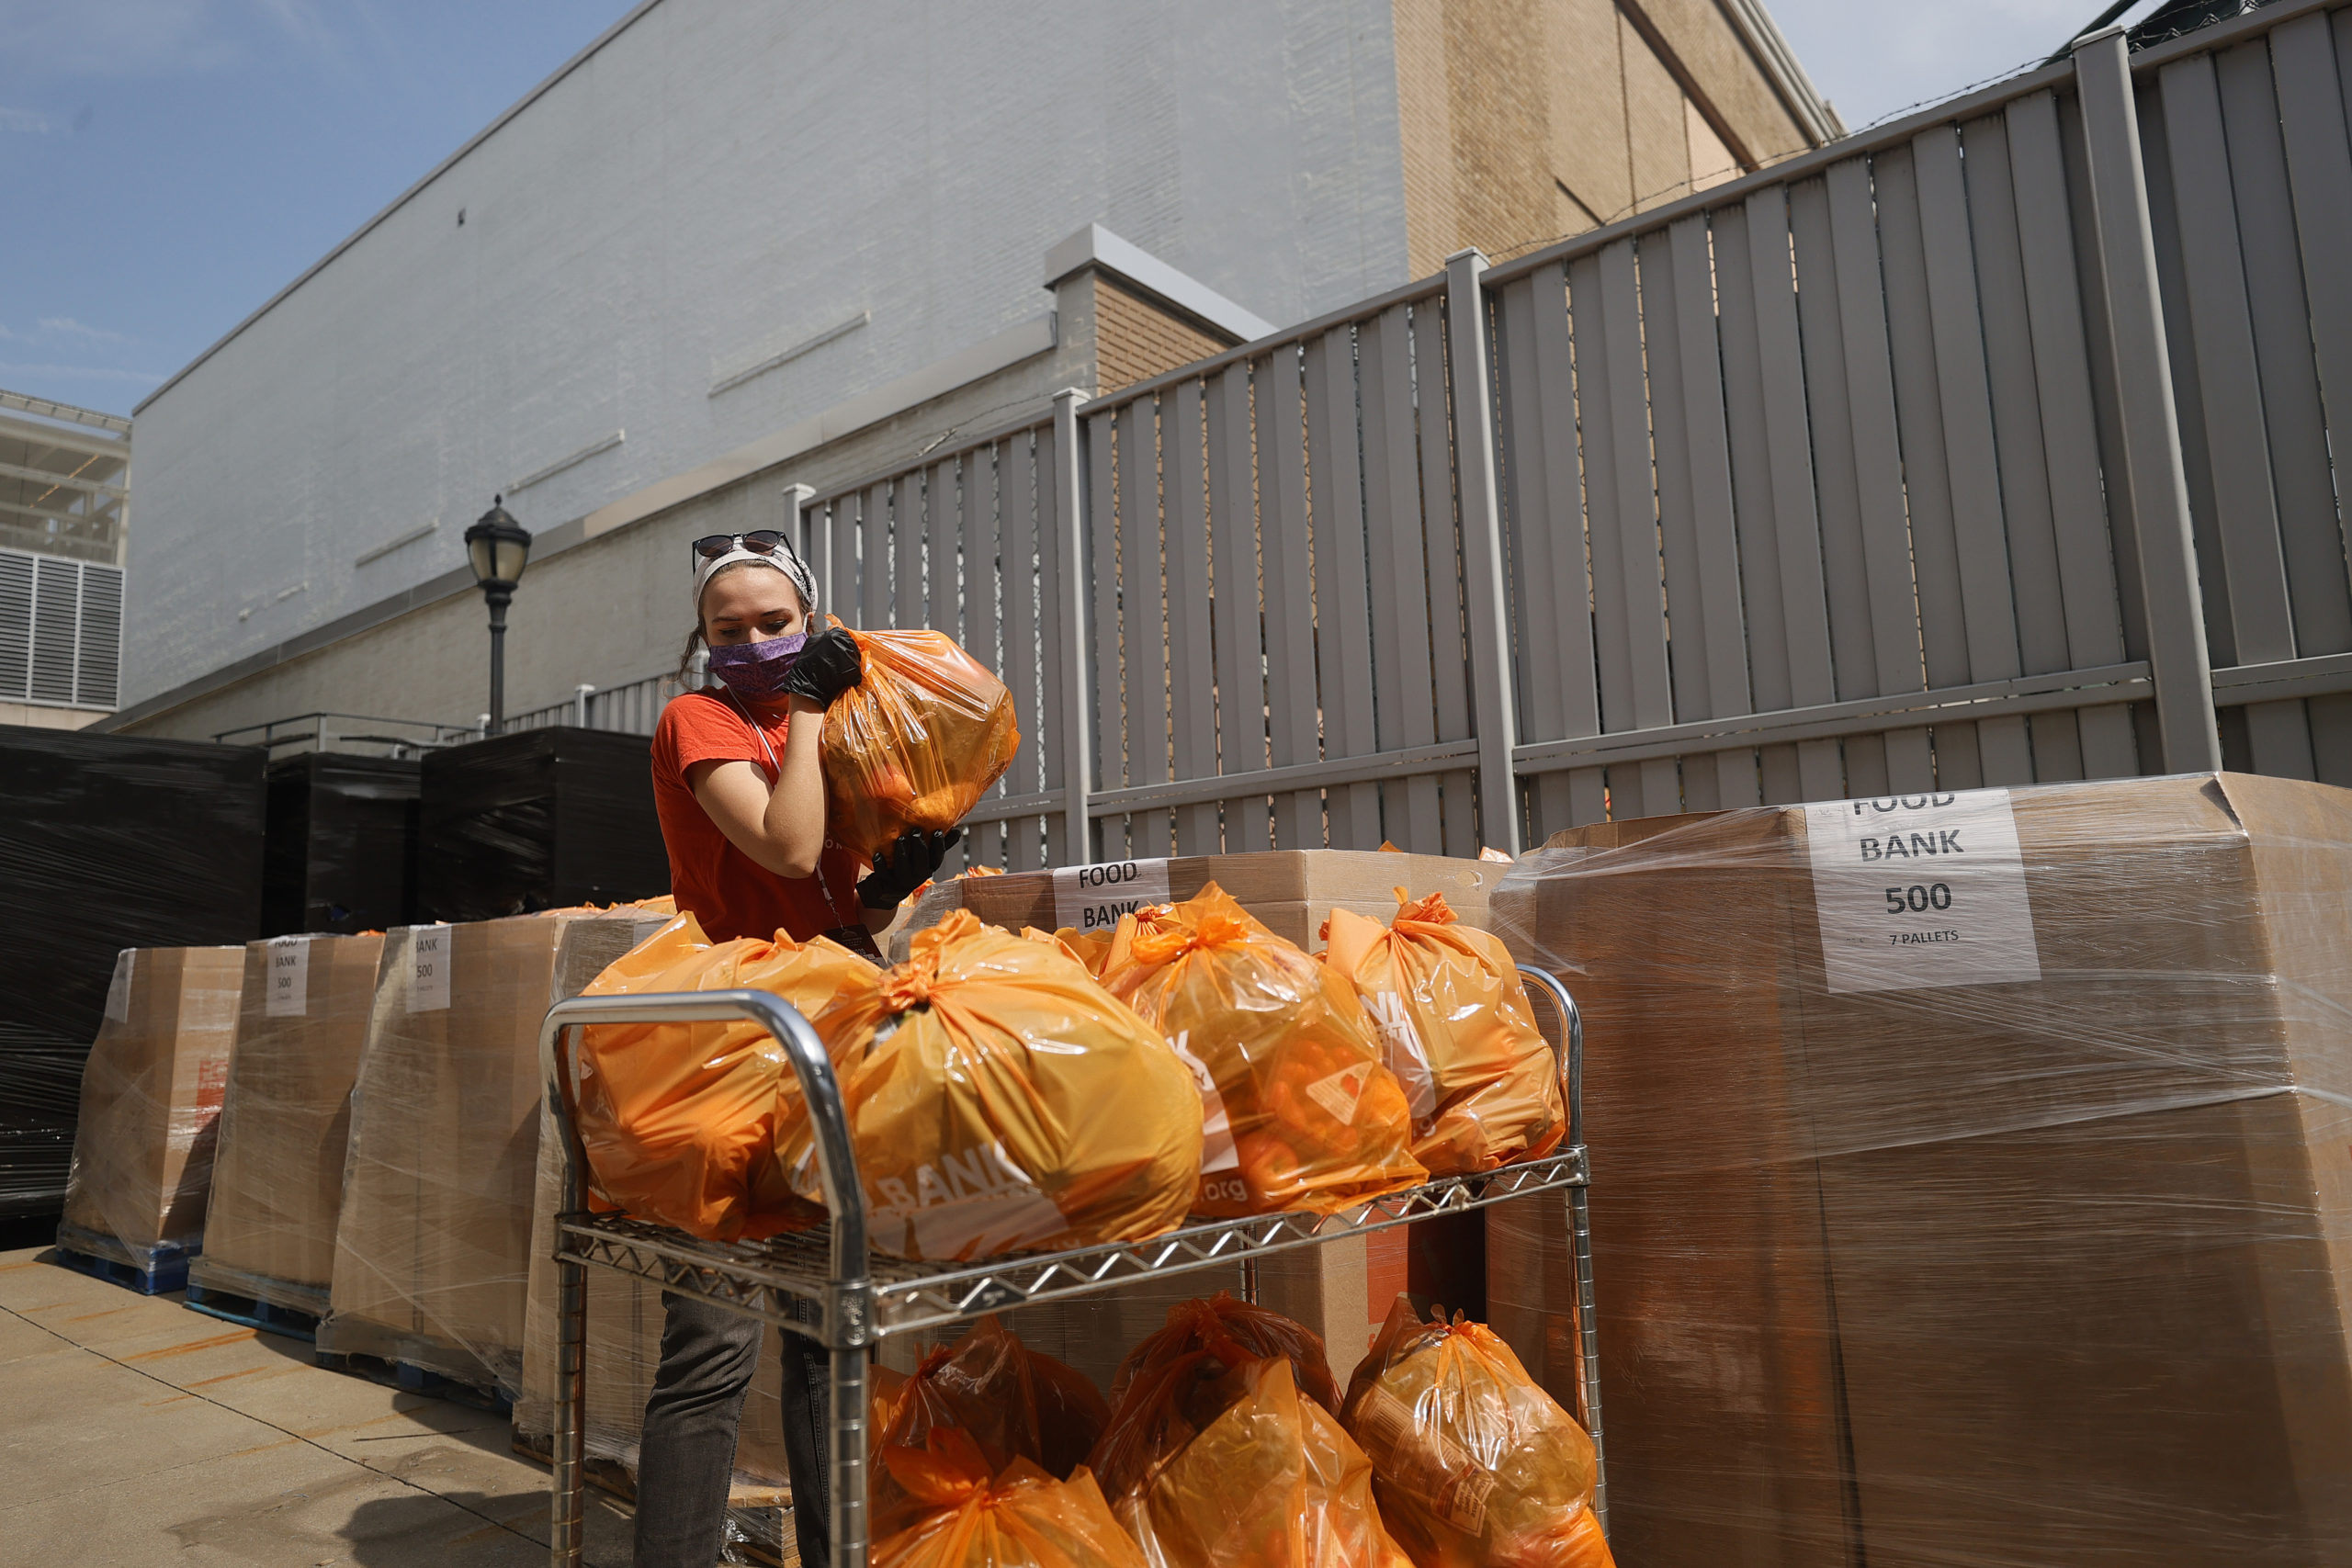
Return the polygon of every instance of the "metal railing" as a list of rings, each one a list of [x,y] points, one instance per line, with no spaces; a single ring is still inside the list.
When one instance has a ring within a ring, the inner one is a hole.
[[[217,743],[263,746],[274,756],[309,751],[379,750],[393,758],[413,756],[481,739],[482,727],[315,711],[217,732],[210,738]]]

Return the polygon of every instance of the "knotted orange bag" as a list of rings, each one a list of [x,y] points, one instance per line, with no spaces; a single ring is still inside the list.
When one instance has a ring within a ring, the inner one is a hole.
[[[1121,919],[1102,974],[1103,985],[1161,1031],[1192,1065],[1207,1105],[1207,1134],[1197,1213],[1226,1217],[1295,1210],[1328,1213],[1421,1182],[1427,1172],[1410,1157],[1411,1127],[1404,1092],[1380,1059],[1363,1008],[1346,981],[1250,916],[1213,882],[1184,904],[1150,907]]]
[[[1197,1182],[1202,1138],[1201,1100],[1191,1073],[1157,1031],[1117,1002],[1065,953],[984,925],[967,910],[913,936],[907,964],[859,976],[816,1021],[840,1080],[863,1179],[873,1246],[900,1257],[938,1261],[1147,1238],[1181,1224]],[[822,1193],[804,1111],[793,1096],[778,1148],[794,1192],[814,1202]]]
[[[1143,1553],[1114,1517],[1092,1477],[1081,1467],[1067,1482],[1057,1481],[1028,1461],[1016,1459],[993,1476],[978,1445],[960,1428],[933,1431],[923,1449],[894,1448],[883,1450],[879,1463],[918,1511],[910,1523],[896,1533],[878,1537],[870,1557],[876,1568],[1146,1568]]]
[[[934,832],[955,827],[1008,769],[1020,741],[1012,698],[1004,683],[945,635],[933,630],[851,631],[864,661],[860,682],[837,697],[827,710],[820,750],[829,835],[865,862],[910,829]]]
[[[1406,1559],[1383,1527],[1373,1499],[1371,1465],[1334,1416],[1296,1390],[1292,1361],[1284,1356],[1253,1359],[1230,1343],[1179,1355],[1131,1384],[1091,1460],[1116,1516],[1157,1568],[1406,1568]]]
[[[1351,981],[1378,1030],[1386,1063],[1403,1085],[1412,1110],[1415,1157],[1433,1175],[1468,1174],[1549,1152],[1566,1134],[1566,1115],[1556,1058],[1535,1025],[1523,986],[1504,943],[1493,935],[1461,925],[1441,893],[1413,903],[1399,886],[1397,914],[1390,927],[1347,910],[1334,910],[1323,928],[1325,963]]]
[[[1119,1404],[1137,1380],[1148,1378],[1188,1353],[1229,1346],[1226,1360],[1283,1357],[1291,1361],[1297,1389],[1337,1416],[1341,1402],[1321,1337],[1293,1319],[1221,1291],[1216,1296],[1179,1302],[1170,1308],[1164,1325],[1129,1349],[1114,1374],[1111,1399]]]
[[[1024,927],[1020,934],[1026,940],[1056,946],[1086,967],[1090,974],[1100,976],[1110,951],[1114,933],[1110,931],[1083,932],[1068,926],[1049,932],[1035,927]]]
[[[781,1101],[794,1079],[781,1045],[749,1020],[719,1023],[605,1024],[583,1027],[571,1062],[577,1122],[599,1193],[621,1209],[711,1240],[756,1239],[808,1224],[819,1213],[793,1194],[774,1159]],[[869,962],[823,938],[800,945],[780,931],[772,942],[747,938],[713,944],[690,913],[679,916],[606,969],[585,990],[591,996],[750,988],[774,992],[813,1018],[846,986],[877,973]]]
[[[1027,1348],[992,1314],[981,1317],[956,1345],[934,1347],[910,1378],[876,1369],[873,1443],[877,1454],[893,1448],[925,1450],[933,1432],[955,1428],[972,1438],[992,1473],[1017,1458],[1028,1460],[1057,1478],[1068,1478],[1085,1459],[1109,1420],[1109,1407],[1092,1383],[1073,1367]],[[922,1501],[907,1492],[886,1469],[874,1476],[869,1500],[870,1529],[877,1539],[908,1527],[925,1510]]]
[[[1400,1294],[1369,1354],[1351,1377],[1344,1416],[1347,1428],[1372,1459],[1381,1515],[1419,1568],[1612,1568],[1613,1561],[1591,1506],[1597,1477],[1595,1447],[1582,1427],[1527,1375],[1508,1346],[1484,1325],[1445,1320],[1441,1310],[1424,1324]]]

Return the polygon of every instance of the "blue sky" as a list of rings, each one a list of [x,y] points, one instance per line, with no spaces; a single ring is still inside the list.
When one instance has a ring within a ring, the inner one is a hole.
[[[123,413],[628,9],[630,0],[0,0],[0,386]],[[2094,0],[1770,0],[1816,83],[1854,127],[2040,57],[2099,8]]]
[[[628,10],[632,0],[0,0],[0,387],[123,413]]]

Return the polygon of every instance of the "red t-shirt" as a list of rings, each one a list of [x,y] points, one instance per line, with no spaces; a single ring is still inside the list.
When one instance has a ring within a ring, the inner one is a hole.
[[[658,815],[671,866],[671,886],[679,910],[693,913],[707,936],[716,942],[748,936],[770,939],[779,928],[802,942],[845,926],[863,928],[863,910],[854,890],[861,868],[852,853],[829,840],[820,855],[817,876],[789,880],[756,863],[729,841],[695,796],[685,774],[694,763],[708,760],[751,761],[773,783],[785,749],[789,715],[738,705],[726,693],[693,690],[671,701],[662,712],[651,742],[652,775]]]

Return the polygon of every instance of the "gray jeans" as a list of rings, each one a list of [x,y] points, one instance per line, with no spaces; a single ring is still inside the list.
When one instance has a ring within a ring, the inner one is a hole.
[[[719,1560],[741,1414],[762,1353],[765,1325],[729,1310],[664,1292],[665,1318],[660,1363],[645,1409],[641,1434],[633,1562],[636,1568],[709,1568]],[[804,1568],[828,1568],[826,1434],[823,1427],[827,1354],[801,1335],[783,1334],[782,1415],[800,1559]]]

